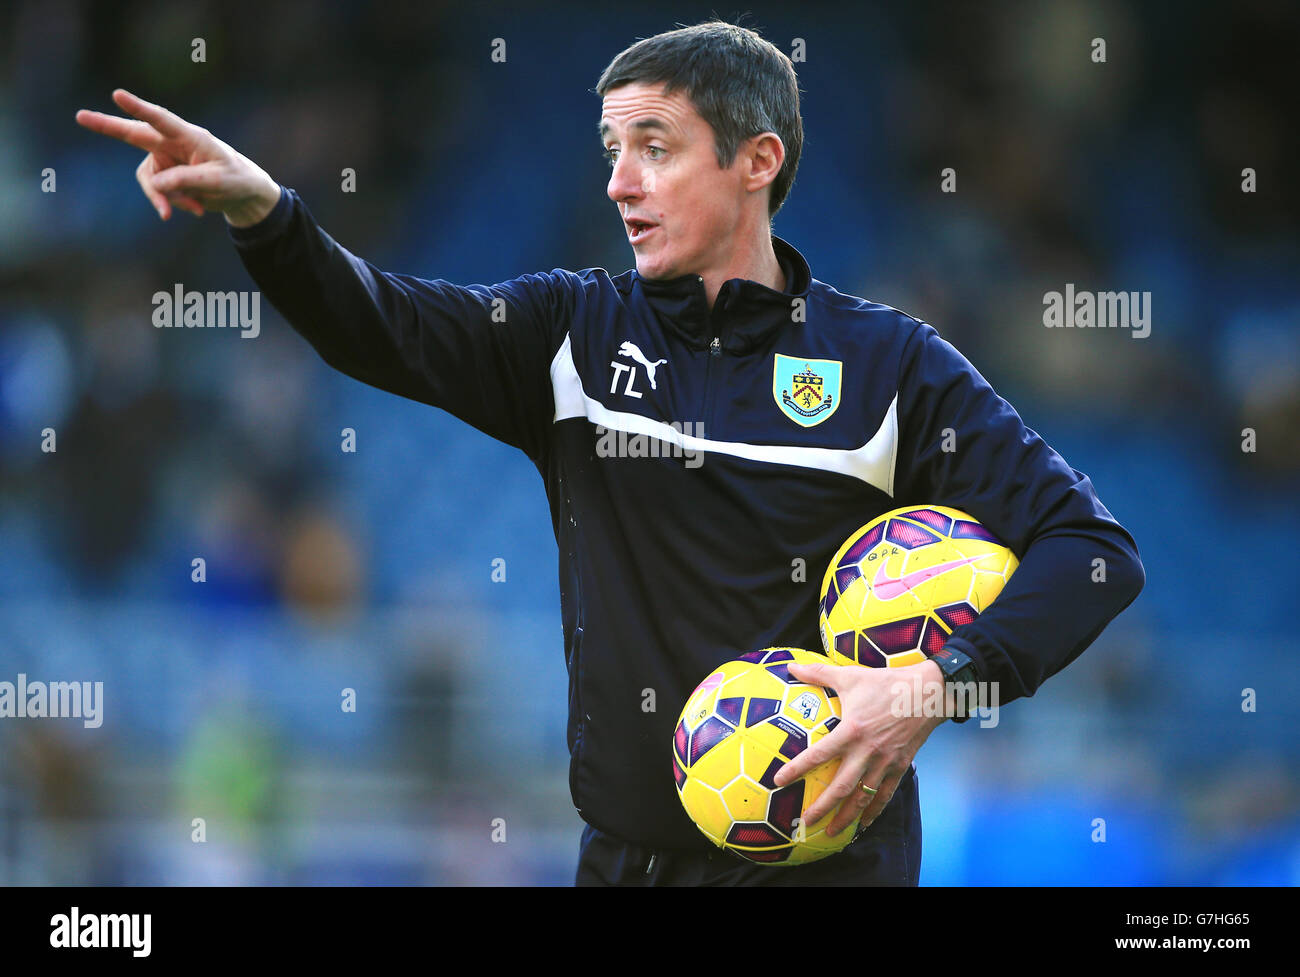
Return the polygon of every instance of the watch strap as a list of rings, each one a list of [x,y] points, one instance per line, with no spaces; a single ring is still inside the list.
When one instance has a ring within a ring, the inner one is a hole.
[[[929,656],[939,667],[945,681],[945,702],[949,688],[955,685],[964,685],[978,680],[978,670],[973,659],[965,653],[949,645],[945,646]],[[954,723],[965,723],[970,717],[965,710],[966,701],[964,696],[958,694],[955,698],[955,713],[951,718]]]

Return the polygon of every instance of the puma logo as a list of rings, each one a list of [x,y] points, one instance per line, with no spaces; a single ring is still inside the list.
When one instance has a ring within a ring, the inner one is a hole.
[[[641,364],[646,368],[652,390],[657,389],[655,377],[655,372],[658,366],[667,363],[667,359],[660,359],[652,363],[644,356],[638,346],[628,341],[624,341],[619,348],[618,355],[630,358]]]

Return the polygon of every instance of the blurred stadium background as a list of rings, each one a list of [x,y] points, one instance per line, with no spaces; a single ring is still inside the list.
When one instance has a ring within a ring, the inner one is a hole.
[[[709,16],[710,7],[660,4],[471,8],[448,5],[23,2],[4,4],[0,28],[0,679],[104,681],[105,723],[0,720],[0,883],[568,883],[581,827],[567,794],[566,701],[554,542],[540,479],[526,458],[438,411],[369,389],[333,372],[267,307],[261,337],[151,327],[153,291],[251,289],[218,216],[160,223],[135,186],[136,151],[82,131],[72,120],[78,107],[111,111],[110,90],[124,86],[205,126],[300,192],[333,237],[386,269],[470,283],[556,267],[626,269],[633,259],[605,191],[592,87],[609,58],[635,39]],[[1300,23],[1294,3],[1073,3],[754,8],[746,21],[787,52],[801,36],[806,146],[799,177],[774,229],[806,254],[817,278],[932,321],[1079,471],[1138,541],[1149,578],[1144,594],[1076,664],[988,728],[945,726],[917,756],[925,830],[922,884],[1294,884],[1300,880],[1300,683],[1294,622],[1300,591],[1292,547],[1300,540],[1300,187],[1293,93]],[[1153,292],[1152,335],[1042,327],[1042,295],[1063,285]],[[937,192],[944,166],[958,170],[958,193]],[[190,583],[192,557],[207,558],[208,583]],[[357,169],[357,193],[340,193],[341,168]],[[206,817],[207,843],[191,843],[191,818]],[[343,427],[357,430],[357,453],[338,450]],[[1088,59],[1095,36],[1107,39],[1107,63]],[[44,427],[57,429],[57,453],[40,452]],[[1258,192],[1240,190],[1245,166],[1257,169]],[[356,689],[357,712],[340,711],[342,688]],[[44,168],[56,170],[57,193],[39,191]],[[1242,452],[1242,428],[1257,430],[1258,451]],[[206,39],[206,64],[190,61],[194,37]],[[506,63],[489,59],[494,37],[507,41]],[[507,560],[506,583],[489,578],[495,557]],[[1242,712],[1244,688],[1257,690],[1258,711]],[[1106,843],[1091,841],[1094,818],[1106,819]]]

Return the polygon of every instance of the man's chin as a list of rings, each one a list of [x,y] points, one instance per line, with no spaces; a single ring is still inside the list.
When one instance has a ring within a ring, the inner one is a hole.
[[[636,259],[636,268],[639,276],[647,280],[664,280],[679,277],[682,273],[677,271],[665,262],[655,258],[637,254]]]

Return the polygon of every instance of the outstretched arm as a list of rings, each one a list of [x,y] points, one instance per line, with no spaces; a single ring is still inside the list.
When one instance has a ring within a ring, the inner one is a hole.
[[[572,317],[573,273],[531,274],[494,285],[464,285],[385,272],[349,252],[323,231],[293,190],[280,187],[265,171],[202,128],[119,88],[113,99],[133,120],[85,110],[77,114],[78,124],[148,152],[136,172],[142,190],[165,221],[175,206],[201,217],[208,209],[224,213],[240,258],[266,298],[332,367],[369,385],[441,408],[536,459],[549,435],[553,410],[549,367]]]

